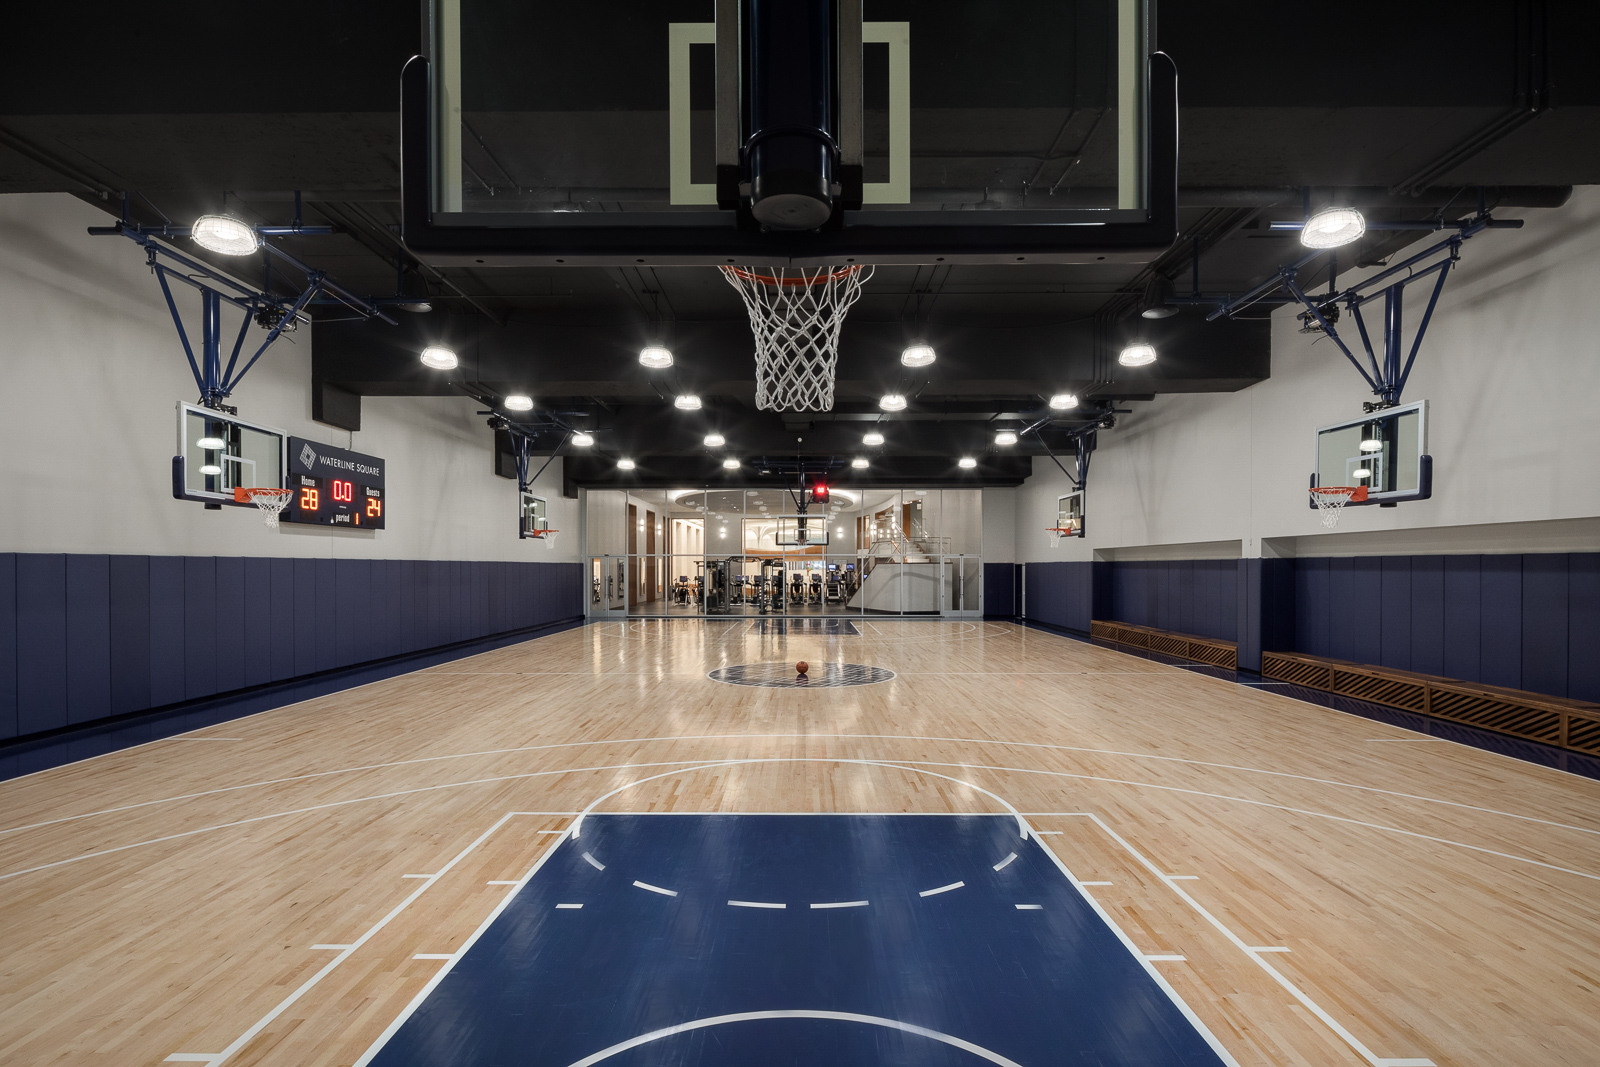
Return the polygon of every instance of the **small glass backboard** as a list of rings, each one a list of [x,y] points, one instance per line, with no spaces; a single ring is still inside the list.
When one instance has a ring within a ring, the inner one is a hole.
[[[286,434],[281,430],[250,423],[227,413],[180,401],[178,407],[178,453],[174,461],[174,498],[234,505],[234,488],[282,488],[284,484]]]

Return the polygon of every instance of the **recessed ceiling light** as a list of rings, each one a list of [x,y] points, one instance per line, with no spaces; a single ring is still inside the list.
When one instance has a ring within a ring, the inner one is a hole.
[[[522,394],[511,394],[504,398],[503,405],[507,410],[518,411],[528,411],[534,407],[532,397]]]
[[[680,394],[675,397],[674,403],[677,408],[683,410],[699,410],[702,406],[702,400],[698,395],[690,394]]]
[[[1304,224],[1300,239],[1305,247],[1317,249],[1335,248],[1351,243],[1360,238],[1365,232],[1365,219],[1359,211],[1348,207],[1329,207],[1311,216]]]
[[[1007,446],[1016,445],[1018,438],[1016,432],[1011,430],[1000,430],[996,432],[994,440],[996,445],[1003,446]]]
[[[458,355],[451,349],[442,345],[430,345],[423,349],[420,355],[420,359],[423,364],[433,369],[444,370],[455,369],[459,363]]]
[[[852,459],[851,466],[855,469],[867,469],[870,465],[870,461],[863,457],[857,457]]]
[[[661,346],[648,346],[640,350],[638,359],[641,365],[653,369],[663,369],[673,366],[674,360],[671,351]]]
[[[719,433],[709,433],[703,439],[703,444],[709,448],[717,448],[722,447],[725,443],[725,437]]]
[[[741,466],[741,462],[735,458],[730,457],[723,460],[722,465],[724,469],[731,470],[737,469]]]
[[[970,457],[961,457],[958,462],[959,466],[964,469],[971,469],[977,467],[977,459]]]
[[[618,460],[616,464],[618,470],[630,471],[636,469],[636,464],[634,460],[626,458]]]
[[[936,355],[934,349],[926,344],[914,344],[904,349],[901,358],[902,364],[908,367],[923,367],[935,363]]]
[[[204,215],[195,220],[191,232],[191,238],[201,247],[218,254],[238,256],[247,255],[256,251],[262,243],[259,235],[246,223],[228,216],[220,215]]]
[[[200,437],[195,444],[204,449],[219,449],[225,447],[225,442],[222,438],[214,436]]]
[[[1067,393],[1058,393],[1051,396],[1048,402],[1049,407],[1054,410],[1066,410],[1078,406],[1078,398],[1075,394]]]
[[[594,443],[594,437],[590,434],[586,432],[578,432],[573,435],[571,439],[572,444],[577,447],[591,447]]]
[[[863,436],[863,444],[874,447],[883,445],[885,439],[882,433],[874,431],[868,433]]]
[[[1133,343],[1124,348],[1119,355],[1118,360],[1121,365],[1129,367],[1145,366],[1154,362],[1157,357],[1154,347],[1145,343]]]
[[[882,410],[894,412],[904,410],[907,405],[906,398],[900,394],[891,393],[880,397],[879,405]]]

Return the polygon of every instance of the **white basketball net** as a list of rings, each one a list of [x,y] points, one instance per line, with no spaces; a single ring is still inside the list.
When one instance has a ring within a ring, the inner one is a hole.
[[[1336,527],[1343,507],[1351,498],[1355,491],[1355,487],[1329,487],[1325,489],[1312,489],[1311,495],[1321,515],[1321,521],[1324,526],[1331,529]]]
[[[872,275],[872,266],[824,267],[815,269],[745,268],[722,266],[724,277],[740,292],[746,306],[756,344],[756,405],[760,410],[829,411],[833,407],[839,337],[845,314],[859,296],[862,283]]]
[[[248,491],[251,501],[264,513],[266,526],[275,529],[278,525],[278,515],[287,505],[293,496],[293,489],[253,489]]]

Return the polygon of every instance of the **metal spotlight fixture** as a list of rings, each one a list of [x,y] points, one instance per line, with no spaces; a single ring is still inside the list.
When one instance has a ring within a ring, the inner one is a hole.
[[[1301,244],[1308,248],[1321,249],[1341,247],[1359,239],[1365,233],[1365,220],[1361,213],[1354,208],[1344,207],[1328,207],[1307,219],[1301,231]]]
[[[511,394],[504,397],[503,406],[509,411],[530,411],[534,405],[533,399],[529,396],[524,394]]]
[[[677,408],[681,410],[700,410],[702,406],[702,400],[698,395],[690,394],[680,394],[675,397],[674,403]]]
[[[653,369],[663,369],[673,366],[674,360],[673,355],[670,350],[662,346],[654,345],[642,348],[638,358],[641,365]]]
[[[856,457],[850,462],[853,469],[867,469],[870,465],[870,461],[864,457]]]
[[[709,448],[717,448],[721,447],[725,444],[726,440],[723,434],[713,432],[706,435],[703,439],[703,444]]]
[[[879,401],[880,408],[885,411],[896,412],[904,410],[908,404],[904,394],[890,393],[881,397]]]
[[[959,459],[958,466],[964,469],[974,469],[977,465],[977,461],[974,457],[964,456]]]
[[[1077,406],[1079,402],[1078,397],[1071,393],[1058,393],[1050,396],[1048,406],[1055,411],[1068,410]]]
[[[1015,431],[1007,429],[1002,429],[995,432],[994,443],[998,446],[1011,446],[1017,444],[1018,436]]]
[[[201,247],[214,253],[235,256],[249,255],[260,248],[262,239],[248,224],[226,215],[204,215],[195,220],[191,232],[191,238]]]
[[[919,343],[908,346],[904,349],[901,356],[901,362],[904,366],[916,368],[928,366],[936,361],[936,353],[932,347],[924,343]]]
[[[874,431],[866,433],[863,437],[863,444],[870,447],[875,447],[883,445],[885,438],[881,432]]]
[[[460,364],[456,353],[451,349],[442,345],[430,345],[423,349],[420,355],[420,360],[425,366],[438,370],[449,370],[454,369]]]
[[[1120,353],[1118,359],[1119,364],[1126,367],[1138,367],[1147,365],[1156,361],[1157,356],[1155,348],[1151,345],[1146,343],[1136,343],[1126,346]]]
[[[576,447],[592,447],[595,441],[593,436],[586,432],[576,432],[571,439],[571,443]]]
[[[627,471],[631,471],[635,469],[636,465],[635,461],[629,458],[617,459],[616,467],[620,470]]]

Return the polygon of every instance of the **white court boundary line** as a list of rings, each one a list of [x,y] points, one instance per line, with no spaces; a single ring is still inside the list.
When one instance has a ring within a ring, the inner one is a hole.
[[[1178,883],[1181,879],[1163,872],[1095,813],[1082,813],[1077,817],[1089,819],[1138,863],[1164,884],[1197,914],[1245,954],[1353,1050],[1374,1067],[1436,1067],[1431,1059],[1379,1057],[1368,1048],[1286,976],[1263,957],[1264,953],[1289,952],[1288,948],[1279,946],[1261,947],[1250,945],[1231,930]]]
[[[1600,882],[1600,875],[1497,850],[1392,826],[1254,799],[1154,783],[1051,770],[962,762],[814,758],[731,759],[706,763],[699,761],[675,761],[565,768],[443,783],[353,798],[245,818],[72,856],[64,859],[0,874],[0,881],[160,843],[269,820],[360,803],[471,786],[569,774],[669,766],[706,768],[766,762],[819,762],[868,764],[919,772],[924,767],[959,768],[1066,778],[1184,794],[1288,812],[1446,845]],[[949,778],[961,784],[971,785],[959,779]]]
[[[1293,780],[1445,806],[1599,836],[1598,829],[1456,801],[1294,773],[1143,752],[1009,740],[916,735],[793,733],[733,733],[590,740],[483,750],[351,766],[176,795],[0,829],[0,836],[69,822],[185,800],[334,776],[446,761],[593,746],[624,744],[675,743],[752,739],[886,740],[925,741],[1037,749],[1158,761]],[[1474,752],[1486,751],[1465,746]]]
[[[220,1052],[215,1054],[176,1053],[166,1058],[170,1061],[206,1062],[216,1067],[233,1056],[341,964],[403,912],[442,877],[478,848],[513,817],[531,813],[507,812],[357,938],[342,948],[337,954]],[[510,893],[514,895],[526,881],[556,850],[564,838],[558,838]],[[454,954],[445,958],[452,961],[467,950],[465,945]],[[495,913],[503,909],[507,901],[503,901]]]
[[[803,1009],[786,1009],[738,1013],[693,1020],[634,1037],[608,1047],[574,1062],[570,1067],[590,1067],[621,1053],[658,1040],[699,1029],[748,1021],[779,1019],[813,1019],[861,1023],[901,1031],[928,1038],[960,1049],[1002,1067],[1023,1067],[1015,1061],[970,1042],[938,1031],[888,1018],[854,1013]]]

